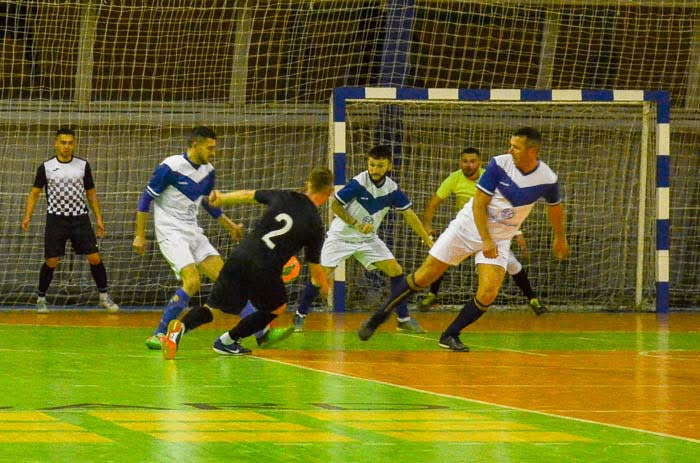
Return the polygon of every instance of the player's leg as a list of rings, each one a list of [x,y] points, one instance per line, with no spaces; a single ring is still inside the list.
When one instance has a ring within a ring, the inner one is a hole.
[[[304,287],[300,296],[299,303],[295,312],[294,321],[294,325],[295,331],[299,332],[303,331],[303,327],[305,320],[314,301],[320,292],[320,285],[312,278]],[[325,273],[327,281],[330,278],[336,266],[331,266],[327,267],[322,265],[322,268]]]
[[[397,288],[406,286],[406,278],[402,268],[398,262],[392,258],[392,259],[374,262],[374,266],[390,278],[390,288],[393,293]],[[398,321],[397,330],[417,333],[425,333],[425,331],[418,323],[415,319],[411,318],[406,300],[405,299],[397,305],[396,310]]]
[[[532,288],[525,269],[512,252],[511,252],[509,256],[507,267],[507,273],[508,273],[527,299],[529,305],[536,315],[539,315],[546,312],[546,308],[541,305],[533,289]]]
[[[158,350],[162,342],[163,334],[167,332],[170,322],[178,318],[188,305],[191,297],[199,292],[201,284],[199,272],[196,265],[193,263],[182,268],[179,275],[182,281],[182,286],[176,290],[175,294],[170,299],[164,310],[160,321],[152,336],[146,340],[146,345],[149,349]]]
[[[53,278],[55,270],[60,260],[65,254],[65,245],[70,235],[70,231],[66,226],[65,219],[49,214],[47,215],[44,239],[44,255],[45,259],[40,269],[39,280],[37,291],[37,300],[36,304],[37,312],[42,313],[48,312],[48,308],[46,298],[46,294]]]
[[[432,306],[436,305],[438,293],[444,277],[444,274],[435,281],[430,285],[430,289],[425,297],[419,304],[419,311],[427,312]]]
[[[439,341],[439,346],[455,351],[465,352],[469,350],[459,339],[459,334],[464,328],[478,320],[487,310],[498,294],[505,275],[510,245],[510,241],[500,241],[496,243],[498,247],[498,256],[492,259],[485,257],[481,251],[477,253],[475,259],[478,275],[478,286],[475,296],[466,303],[452,322],[441,335]]]

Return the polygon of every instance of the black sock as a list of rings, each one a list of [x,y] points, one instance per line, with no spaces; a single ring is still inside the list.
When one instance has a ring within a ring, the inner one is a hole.
[[[185,327],[186,331],[190,331],[204,324],[211,322],[213,319],[213,315],[210,309],[204,306],[198,306],[188,311],[181,321]]]
[[[38,297],[45,297],[47,291],[53,278],[55,267],[53,268],[49,267],[45,262],[40,269],[40,273],[38,291]]]
[[[438,294],[444,275],[444,274],[431,284],[430,288],[430,292],[436,295]]]
[[[370,323],[375,326],[378,326],[386,320],[392,311],[402,303],[408,297],[419,289],[415,284],[413,274],[411,274],[407,278],[391,286],[391,293],[388,300],[371,316]]]
[[[522,268],[520,272],[516,274],[512,275],[514,281],[521,290],[528,300],[535,298],[536,296],[532,288],[524,268]]]
[[[99,264],[94,265],[90,264],[90,270],[93,278],[96,284],[97,288],[100,293],[105,293],[108,289],[107,275],[106,270],[104,265],[101,261]]]
[[[488,308],[488,306],[484,306],[477,302],[475,298],[471,298],[469,302],[464,305],[457,316],[444,332],[444,335],[452,336],[459,335],[462,329],[479,319],[485,312]],[[483,310],[479,308],[481,306]]]
[[[259,310],[254,313],[240,320],[238,324],[228,332],[230,337],[235,340],[238,340],[249,336],[263,329],[273,320],[278,317],[276,314],[260,310]]]

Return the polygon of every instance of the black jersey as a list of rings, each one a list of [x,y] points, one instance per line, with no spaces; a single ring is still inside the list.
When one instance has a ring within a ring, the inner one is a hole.
[[[69,162],[60,162],[56,156],[40,165],[37,171],[33,186],[37,188],[45,188],[47,197],[47,213],[62,216],[71,216],[88,215],[88,210],[85,197],[86,191],[94,188],[94,184],[89,163],[83,159],[73,156]]]
[[[255,201],[267,205],[268,209],[256,224],[252,232],[248,234],[234,252],[243,253],[260,267],[274,268],[281,270],[284,264],[294,255],[298,254],[301,248],[305,248],[305,258],[308,263],[320,263],[320,254],[324,239],[324,226],[317,207],[305,194],[292,191],[280,190],[256,190],[254,197]]]

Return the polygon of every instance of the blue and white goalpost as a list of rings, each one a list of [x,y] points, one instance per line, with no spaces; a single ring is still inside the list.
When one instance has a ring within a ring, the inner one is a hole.
[[[331,100],[329,130],[330,166],[334,171],[336,188],[340,188],[353,176],[360,172],[349,172],[348,105],[367,102],[383,105],[456,103],[493,105],[496,110],[514,105],[583,105],[613,105],[630,104],[639,108],[641,139],[638,152],[624,154],[629,157],[640,156],[633,161],[637,167],[638,195],[636,206],[636,256],[631,257],[629,267],[634,266],[634,288],[620,288],[620,294],[628,293],[636,308],[641,307],[645,295],[655,298],[655,311],[666,313],[669,309],[669,246],[670,242],[669,211],[670,142],[670,103],[668,91],[616,90],[557,90],[376,88],[344,87],[335,89]],[[346,308],[346,267],[342,265],[336,270],[332,302],[333,310],[343,312]],[[651,211],[647,211],[647,202],[655,207],[655,252],[649,252],[649,235],[654,229],[649,227]],[[542,131],[545,143],[544,158],[552,166],[547,156],[557,154],[546,148],[548,133],[547,127],[538,127],[535,122],[531,124]],[[645,272],[655,259],[655,286],[645,282]],[[648,151],[653,151],[652,139],[656,140],[656,170],[648,165]],[[656,175],[656,195],[650,199],[652,192],[647,190],[647,175]],[[568,211],[572,206],[567,195],[577,193],[567,190],[567,184],[562,182]],[[415,269],[416,262],[408,263],[399,260],[407,273]],[[610,126],[613,134],[615,121],[601,118],[600,124]],[[557,124],[566,124],[574,111],[568,111]],[[572,238],[572,260],[577,261],[575,254],[580,250]],[[420,215],[425,204],[414,204],[414,208]],[[502,153],[484,152],[484,163],[493,155]],[[448,172],[436,171],[435,177],[444,177]],[[577,292],[571,291],[565,295],[574,299]],[[586,123],[592,127],[596,120],[590,118]],[[593,250],[586,259],[595,259]],[[577,224],[570,224],[574,234]],[[586,146],[580,146],[581,152],[586,152]],[[598,217],[603,221],[614,218]],[[630,248],[624,255],[635,252]],[[561,178],[563,173],[559,167],[558,172]],[[585,306],[587,302],[582,299],[581,304]],[[613,219],[624,220],[624,216]],[[402,144],[400,135],[397,143]],[[601,304],[593,301],[591,305]],[[540,262],[534,262],[536,268]]]

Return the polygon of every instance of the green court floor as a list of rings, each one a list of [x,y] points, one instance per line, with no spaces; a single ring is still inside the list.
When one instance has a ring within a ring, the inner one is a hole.
[[[381,332],[369,342],[361,343],[352,331],[309,331],[293,336],[275,349],[255,350],[251,357],[221,357],[211,351],[211,343],[221,330],[202,329],[187,334],[175,361],[167,361],[142,346],[148,328],[52,326],[0,324],[0,355],[3,367],[0,382],[0,462],[150,462],[173,461],[198,462],[548,462],[694,462],[700,459],[700,442],[690,437],[565,416],[559,413],[500,404],[498,400],[469,399],[441,385],[437,368],[457,357],[468,373],[470,363],[493,351],[522,352],[680,352],[684,355],[668,358],[696,360],[700,341],[698,331],[626,333],[614,332],[476,332],[462,338],[474,346],[471,354],[442,352],[434,342],[439,332],[418,336]],[[414,385],[378,379],[377,366],[397,368],[399,377],[417,379]],[[693,394],[685,406],[698,412],[697,366],[682,393]],[[401,357],[410,355],[436,359],[419,366],[409,358],[402,372]],[[509,365],[495,363],[492,370],[497,375]],[[618,394],[635,395],[634,385]],[[446,380],[459,388],[461,377]],[[465,373],[464,384],[476,382]]]

